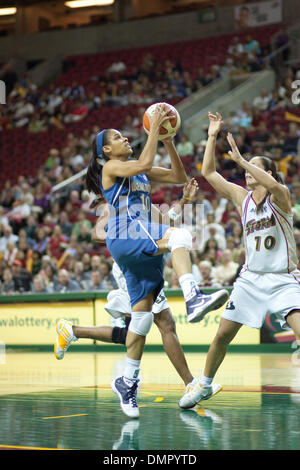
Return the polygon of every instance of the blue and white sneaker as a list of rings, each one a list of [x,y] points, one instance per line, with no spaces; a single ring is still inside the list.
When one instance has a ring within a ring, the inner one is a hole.
[[[225,304],[229,297],[229,293],[224,289],[218,291],[211,294],[206,294],[198,289],[194,289],[195,294],[188,300],[186,302],[187,316],[188,322],[192,323],[196,322],[200,322],[207,313],[211,311],[215,310],[221,307]]]
[[[123,376],[117,378],[111,382],[111,387],[114,392],[119,396],[120,400],[121,407],[124,413],[131,418],[139,418],[139,411],[138,406],[136,400],[137,391],[139,380],[129,379]]]

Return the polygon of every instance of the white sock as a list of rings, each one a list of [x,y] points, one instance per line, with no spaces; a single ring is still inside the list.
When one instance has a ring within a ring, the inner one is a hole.
[[[125,364],[125,368],[123,376],[129,379],[137,379],[139,374],[140,368],[139,369],[141,360],[136,360],[132,359],[127,356],[126,355]]]
[[[209,378],[203,375],[202,380],[201,378],[201,383],[203,387],[205,387],[210,386],[213,380],[213,378]]]
[[[181,276],[180,275],[179,281],[185,300],[186,301],[188,301],[194,294],[195,296],[195,289],[192,288],[197,288],[198,286],[193,274],[192,273],[188,273]]]

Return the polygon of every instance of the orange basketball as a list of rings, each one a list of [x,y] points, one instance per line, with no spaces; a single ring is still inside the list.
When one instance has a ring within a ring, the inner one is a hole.
[[[160,129],[159,136],[159,140],[163,140],[168,137],[174,137],[177,133],[180,127],[181,123],[181,119],[179,114],[175,107],[167,103],[155,103],[148,107],[145,112],[143,116],[143,126],[146,133],[149,134],[150,129],[150,125],[148,116],[152,114],[155,110],[157,105],[163,104],[165,110],[168,111],[168,115],[171,118],[163,124]]]

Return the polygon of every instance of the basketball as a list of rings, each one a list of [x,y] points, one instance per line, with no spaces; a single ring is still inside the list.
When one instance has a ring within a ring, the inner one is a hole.
[[[161,141],[169,137],[174,137],[177,133],[180,127],[181,119],[179,114],[175,107],[167,103],[155,103],[148,107],[145,112],[143,116],[143,126],[146,133],[149,134],[150,129],[149,116],[154,112],[157,105],[162,104],[164,105],[164,110],[168,110],[168,115],[171,118],[163,124],[164,125],[160,127],[159,138],[157,138]]]

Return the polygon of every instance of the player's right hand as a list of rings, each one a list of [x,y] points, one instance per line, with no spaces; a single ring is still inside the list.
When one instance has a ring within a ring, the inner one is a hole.
[[[184,184],[183,193],[183,197],[186,198],[190,198],[192,199],[194,197],[198,190],[199,189],[198,184],[195,178],[193,178]]]
[[[217,112],[216,115],[214,115],[210,112],[209,111],[208,115],[210,123],[209,122],[208,135],[211,136],[216,137],[218,134],[223,124],[223,120],[221,115]]]
[[[156,130],[160,128],[163,124],[165,122],[170,119],[171,116],[166,115],[169,111],[168,109],[164,109],[164,105],[159,103],[155,108],[154,112],[148,117],[149,119],[150,127],[150,131],[156,129]]]

